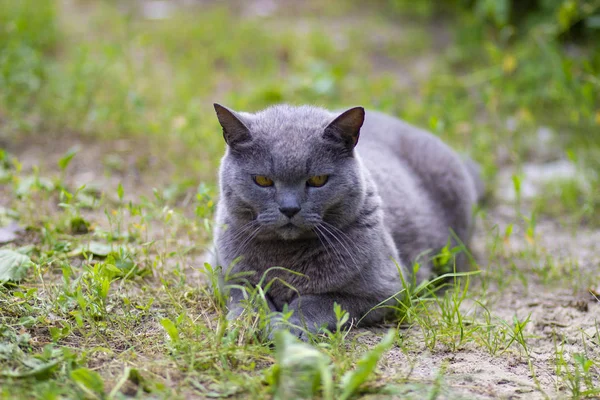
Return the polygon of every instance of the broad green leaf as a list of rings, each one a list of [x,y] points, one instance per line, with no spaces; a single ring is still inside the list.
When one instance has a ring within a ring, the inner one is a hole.
[[[104,383],[100,375],[96,372],[86,368],[79,368],[71,371],[71,378],[84,390],[93,394],[104,394]]]
[[[331,371],[331,362],[329,357],[311,345],[300,341],[292,334],[284,330],[280,330],[275,333],[276,357],[277,362],[273,370],[273,382],[276,389],[274,399],[301,398],[315,398],[320,386],[322,389],[322,399],[333,399],[333,381]]]
[[[103,257],[107,256],[112,250],[111,245],[99,242],[93,241],[91,241],[88,246],[87,250],[94,255],[98,256]]]
[[[124,196],[124,189],[121,183],[119,183],[117,188],[117,192],[119,200],[122,201]]]
[[[110,279],[105,276],[101,278],[100,293],[101,298],[105,299],[109,296],[108,295],[110,288]]]
[[[19,281],[25,277],[27,270],[31,267],[32,263],[29,257],[25,255],[12,250],[0,250],[0,282],[15,281]]]
[[[63,172],[68,166],[75,155],[77,154],[78,150],[77,148],[72,148],[58,161],[58,165]]]
[[[390,330],[377,346],[368,352],[358,361],[356,369],[349,371],[342,376],[340,384],[343,389],[343,392],[340,398],[342,400],[350,398],[362,384],[366,382],[369,377],[374,371],[379,360],[382,356],[393,344],[396,334],[396,330]]]
[[[114,252],[109,255],[106,261],[108,263],[113,264],[114,268],[115,276],[121,277],[126,276],[131,273],[135,273],[137,275],[143,275],[147,272],[142,268],[137,268],[138,266],[134,260],[134,255],[128,251],[121,247],[118,252]]]
[[[175,325],[171,320],[167,318],[163,318],[160,322],[163,327],[173,342],[177,342],[179,339],[179,334],[178,330]]]
[[[518,197],[520,195],[521,191],[521,177],[517,175],[513,175],[512,177],[514,189]]]
[[[109,244],[104,243],[95,241],[88,242],[88,244],[79,246],[75,249],[67,254],[70,257],[74,257],[79,256],[84,253],[90,253],[96,256],[101,257],[105,257],[109,255],[113,251],[113,247]]]
[[[16,371],[0,372],[0,377],[11,378],[27,378],[34,377],[38,379],[48,379],[51,373],[57,366],[62,360],[60,359],[54,360],[50,362],[42,362],[36,359],[26,359],[21,361],[31,368],[27,370],[23,371]]]

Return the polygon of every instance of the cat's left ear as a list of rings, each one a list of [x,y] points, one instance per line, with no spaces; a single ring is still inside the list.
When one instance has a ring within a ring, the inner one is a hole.
[[[324,135],[327,139],[333,140],[342,144],[350,151],[355,147],[358,142],[361,128],[364,122],[365,112],[363,107],[355,107],[350,109],[349,109],[337,117],[325,128]]]

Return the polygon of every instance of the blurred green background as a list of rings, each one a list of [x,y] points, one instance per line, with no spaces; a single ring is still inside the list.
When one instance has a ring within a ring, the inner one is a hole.
[[[229,1],[190,0],[182,1],[0,0],[0,141],[10,150],[15,141],[35,143],[36,137],[51,135],[68,148],[69,137],[108,141],[124,138],[138,138],[172,169],[170,181],[186,186],[200,180],[212,185],[223,145],[211,104],[217,101],[239,110],[254,111],[273,103],[314,104],[330,108],[357,104],[389,112],[436,133],[483,164],[491,188],[499,170],[508,165],[518,167],[524,163],[569,158],[592,185],[562,184],[543,194],[550,198],[562,197],[558,205],[539,199],[540,212],[570,214],[593,222],[599,196],[597,192],[600,138],[600,0],[471,0],[283,1],[267,0]],[[550,132],[554,151],[539,155],[540,128]]]

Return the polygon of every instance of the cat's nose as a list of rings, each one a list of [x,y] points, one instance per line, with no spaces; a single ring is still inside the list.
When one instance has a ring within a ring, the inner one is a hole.
[[[296,206],[289,206],[285,207],[281,207],[279,208],[280,212],[289,218],[291,218],[298,213],[301,209],[300,207]]]

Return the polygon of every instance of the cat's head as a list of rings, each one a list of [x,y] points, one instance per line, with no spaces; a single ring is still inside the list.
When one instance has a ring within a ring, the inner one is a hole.
[[[271,107],[255,114],[238,113],[215,103],[215,108],[227,146],[226,154],[222,160],[220,173],[221,199],[229,214],[236,222],[248,225],[248,236],[256,230],[256,237],[292,239],[315,236],[317,230],[332,229],[330,225],[338,227],[352,220],[364,198],[364,185],[362,169],[354,151],[365,116],[364,109],[360,107],[352,108],[340,114],[334,114],[326,110],[309,106],[296,107],[281,105]]]

